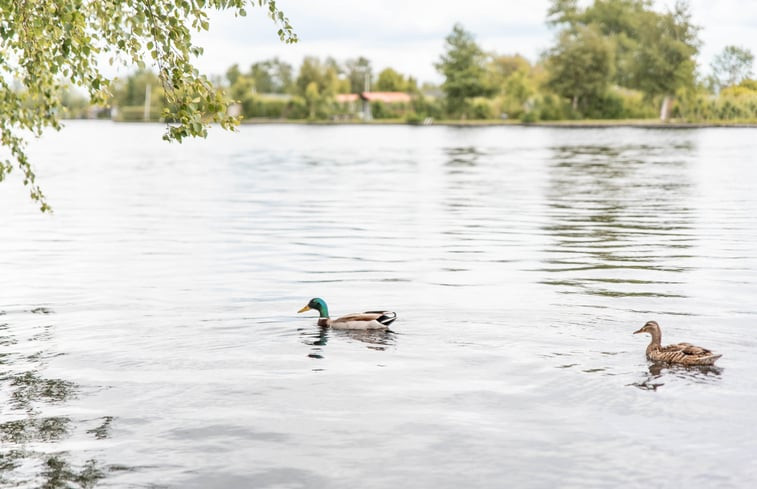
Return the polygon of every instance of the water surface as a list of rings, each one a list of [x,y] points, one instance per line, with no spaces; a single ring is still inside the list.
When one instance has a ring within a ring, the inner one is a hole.
[[[161,126],[72,121],[65,130],[31,143],[30,152],[55,215],[39,215],[15,177],[0,185],[0,485],[9,487],[330,488],[439,487],[750,487],[757,478],[757,360],[754,327],[757,316],[757,131],[750,129],[691,130],[312,126],[246,126],[236,134],[214,132],[208,140],[171,145],[160,141]],[[691,341],[725,354],[715,369],[658,368],[644,360],[647,339],[630,334],[651,318],[661,323],[665,341]],[[333,314],[388,307],[399,314],[392,334],[325,331],[296,311],[315,295],[326,299]]]

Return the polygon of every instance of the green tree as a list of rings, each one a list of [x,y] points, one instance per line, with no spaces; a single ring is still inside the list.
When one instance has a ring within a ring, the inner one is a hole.
[[[460,114],[465,107],[466,99],[479,96],[486,95],[488,91],[485,80],[486,69],[485,71],[486,56],[482,50],[475,41],[472,35],[459,24],[455,24],[452,31],[446,38],[446,48],[435,68],[446,78],[441,87],[446,96],[449,113],[454,114]]]
[[[663,100],[662,114],[664,119],[670,107],[671,97],[679,90],[692,87],[694,83],[695,57],[698,51],[698,27],[691,23],[687,3],[678,1],[672,11],[661,13],[654,11],[650,0],[596,0],[582,9],[577,0],[552,0],[548,14],[548,23],[562,29],[559,39],[564,39],[564,35],[579,36],[580,30],[590,27],[597,30],[602,37],[611,44],[613,52],[614,75],[610,81],[620,86],[642,90],[648,99],[661,96]]]
[[[503,86],[505,95],[521,105],[525,104],[536,92],[536,88],[529,78],[528,70],[524,69],[519,69],[510,75],[504,82]]]
[[[328,98],[333,96],[338,93],[345,93],[349,92],[349,81],[342,77],[343,70],[340,64],[332,57],[327,57],[324,63],[323,80],[323,84],[320,88],[323,96]]]
[[[319,90],[325,85],[324,74],[325,70],[319,58],[312,56],[306,56],[303,60],[299,70],[296,82],[296,87],[299,94],[304,96],[308,87],[312,82]]]
[[[505,81],[516,72],[521,71],[527,74],[531,69],[531,65],[528,60],[519,54],[513,55],[492,55],[487,65],[487,83],[493,92],[498,92],[502,91]]]
[[[608,0],[600,1],[596,0],[582,12],[580,19],[583,25],[596,25],[602,34],[613,43],[615,66],[613,82],[621,86],[631,86],[634,71],[637,66],[640,36],[641,20],[652,13],[650,0]],[[651,15],[659,15],[655,13]]]
[[[255,63],[251,66],[250,73],[251,76],[254,81],[255,90],[259,93],[272,93],[273,89],[273,78],[270,72],[270,67],[268,62],[263,61]]]
[[[252,112],[252,107],[254,104],[253,96],[255,88],[255,82],[253,78],[248,75],[242,73],[237,64],[233,64],[226,72],[226,78],[228,82],[227,92],[230,98],[235,102],[241,104],[243,117],[250,117]]]
[[[105,104],[110,96],[111,82],[103,75],[100,63],[104,59],[114,63],[144,67],[144,54],[157,65],[169,112],[163,117],[174,122],[168,124],[164,139],[179,141],[188,136],[206,136],[208,123],[216,122],[227,129],[238,121],[226,114],[229,100],[195,69],[192,59],[203,51],[192,43],[192,32],[209,29],[208,14],[211,10],[229,9],[239,16],[246,16],[246,0],[212,0],[192,1],[156,0],[127,0],[112,2],[74,0],[4,1],[0,8],[0,140],[10,156],[0,159],[0,181],[15,167],[19,169],[34,201],[38,202],[43,212],[51,209],[35,180],[35,174],[25,151],[25,133],[40,135],[48,126],[59,130],[62,111],[62,86],[70,85],[84,88],[93,103]],[[279,27],[278,34],[283,42],[297,42],[288,20],[272,0],[252,0],[251,4],[265,7]]]
[[[548,72],[547,86],[559,95],[570,99],[574,110],[579,110],[580,106],[586,107],[595,99],[601,97],[606,91],[613,76],[614,66],[614,53],[612,43],[602,35],[598,27],[594,25],[588,26],[578,26],[573,30],[565,30],[560,34],[558,44],[550,50],[546,61]]]
[[[63,87],[61,98],[62,105],[65,107],[65,118],[78,118],[85,117],[86,115],[89,104],[87,97],[75,92],[68,87]]]
[[[550,6],[548,7],[547,18],[547,23],[553,26],[566,25],[574,25],[580,20],[581,16],[578,5],[578,0],[551,0]]]
[[[111,90],[112,94],[111,104],[119,120],[143,120],[145,116],[144,109],[148,85],[150,88],[150,100],[148,116],[152,120],[157,120],[165,106],[165,99],[160,81],[157,75],[148,70],[140,69],[123,79],[116,79],[112,84]]]
[[[548,13],[548,23],[561,28],[575,33],[580,26],[594,25],[598,28],[602,35],[613,43],[615,64],[614,77],[613,82],[622,86],[630,86],[632,77],[636,66],[639,47],[639,32],[642,18],[652,12],[650,0],[597,0],[583,8],[579,8],[577,0],[552,0]]]
[[[318,57],[308,56],[303,59],[295,84],[296,88],[295,90],[298,95],[305,96],[308,88],[311,83],[315,83],[320,97],[327,98],[332,96],[338,93],[342,93],[348,90],[346,80],[341,80],[339,76],[338,65],[333,58],[328,58],[322,62]]]
[[[679,89],[691,88],[695,85],[696,56],[700,42],[698,38],[699,27],[692,24],[687,4],[678,2],[673,10],[663,14],[648,11],[642,16],[639,31],[639,46],[629,86],[643,91],[648,97],[663,96],[660,119],[667,120],[671,99]]]
[[[232,100],[236,101],[243,102],[251,97],[255,89],[255,80],[249,76],[240,74],[239,76],[235,77],[234,82],[229,86],[228,93]]]
[[[711,64],[713,75],[719,88],[722,88],[735,85],[746,79],[751,77],[754,55],[749,49],[737,46],[729,45],[724,48],[723,51],[716,56]]]
[[[305,90],[304,95],[308,108],[309,118],[314,119],[316,115],[317,106],[321,100],[321,96],[319,92],[319,88],[317,83],[311,80],[308,84]]]
[[[290,93],[293,89],[293,69],[292,65],[281,60],[277,57],[276,57],[268,61],[269,65],[269,70],[268,70],[272,85],[271,88],[271,93]]]
[[[376,89],[379,91],[386,91],[405,92],[408,88],[408,84],[403,75],[391,68],[386,68],[379,73],[376,84]]]
[[[115,80],[112,87],[112,104],[118,107],[129,106],[136,106],[144,104],[145,100],[146,86],[150,85],[153,90],[160,86],[160,81],[156,75],[150,71],[142,69],[137,71],[124,79]]]
[[[420,91],[417,79],[411,76],[408,76],[406,82],[406,89],[407,93],[414,94],[418,94]]]
[[[344,71],[350,86],[349,91],[351,93],[360,93],[367,90],[371,90],[371,87],[373,79],[373,74],[371,61],[362,56],[355,59],[348,59],[345,63]]]
[[[259,93],[286,93],[292,91],[293,87],[293,70],[292,66],[276,57],[271,59],[255,63],[251,66],[250,75],[254,81],[255,90]]]
[[[239,64],[234,64],[227,70],[225,76],[228,81],[230,85],[234,85],[242,74],[239,68]]]

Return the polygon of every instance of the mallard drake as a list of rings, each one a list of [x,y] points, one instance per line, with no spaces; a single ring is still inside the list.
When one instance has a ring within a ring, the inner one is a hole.
[[[722,355],[713,354],[710,350],[687,343],[682,343],[665,346],[661,346],[661,331],[657,322],[653,321],[649,321],[641,328],[632,334],[645,333],[649,333],[652,339],[646,350],[646,356],[651,361],[694,366],[696,365],[701,366],[713,365]]]
[[[297,312],[300,313],[310,310],[315,310],[319,312],[318,325],[324,327],[330,327],[334,329],[351,330],[387,330],[389,326],[396,320],[396,313],[388,311],[371,311],[346,315],[333,319],[329,317],[328,307],[325,301],[320,298],[312,298],[309,303]]]

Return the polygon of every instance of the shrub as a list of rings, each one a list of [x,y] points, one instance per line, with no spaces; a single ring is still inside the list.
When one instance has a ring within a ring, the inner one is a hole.
[[[534,110],[524,113],[520,120],[525,123],[529,123],[536,122],[539,120],[539,113],[535,110]]]
[[[428,117],[440,119],[443,118],[444,112],[442,104],[438,99],[431,97],[425,97],[420,95],[411,101],[411,109],[419,116],[424,118]]]
[[[119,107],[117,113],[116,120],[126,122],[144,121],[144,106],[139,106],[127,106]],[[161,112],[159,108],[155,107],[151,107],[149,117],[149,121],[157,121],[161,120]]]
[[[475,98],[470,103],[470,108],[466,111],[470,116],[471,119],[485,120],[494,118],[494,109],[492,100],[484,98]]]
[[[413,111],[409,111],[405,116],[405,122],[409,124],[421,124],[424,120],[425,118]]]
[[[535,105],[538,112],[538,119],[549,121],[563,120],[567,118],[570,110],[569,104],[561,98],[552,94],[548,94],[539,99],[537,99]]]

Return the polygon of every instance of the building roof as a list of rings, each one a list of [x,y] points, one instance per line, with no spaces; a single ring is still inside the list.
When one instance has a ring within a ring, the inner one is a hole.
[[[378,101],[386,103],[408,103],[411,101],[411,97],[407,93],[401,92],[362,92],[360,95],[361,98],[368,101]]]
[[[354,102],[360,99],[358,94],[350,93],[352,94],[337,94],[335,97],[335,101],[339,103],[345,103]]]

